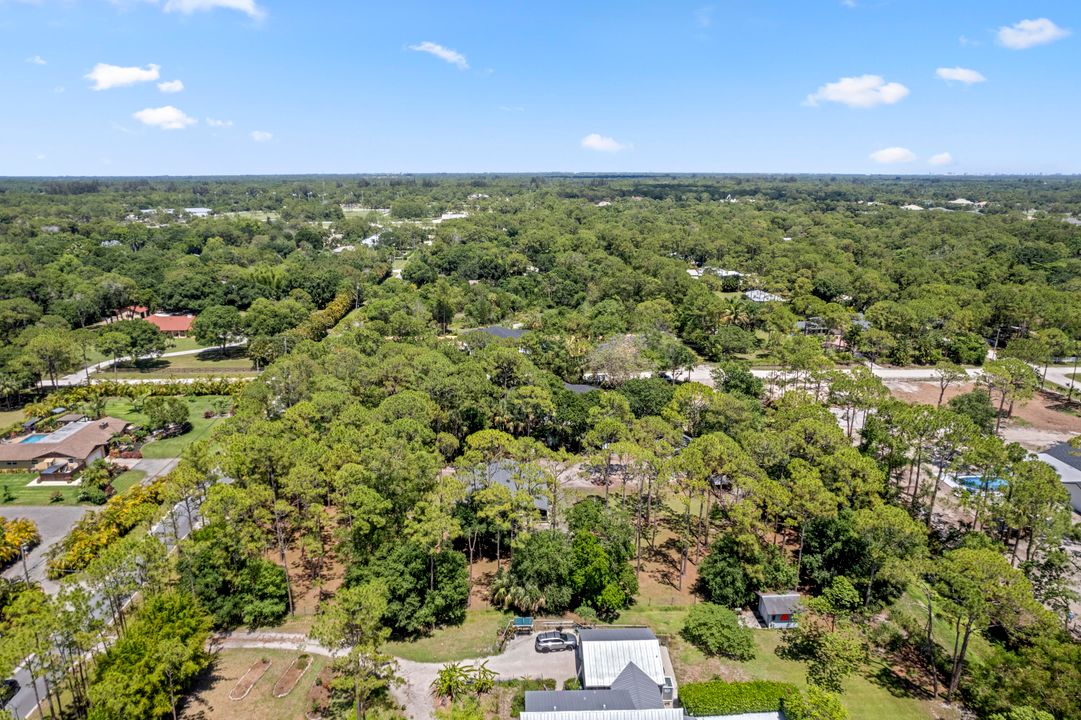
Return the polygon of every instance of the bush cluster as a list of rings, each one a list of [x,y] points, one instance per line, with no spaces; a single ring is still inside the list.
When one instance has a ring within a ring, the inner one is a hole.
[[[680,699],[687,714],[691,716],[704,716],[759,712],[775,712],[781,710],[783,699],[797,692],[797,687],[789,683],[759,680],[748,682],[730,683],[720,680],[692,683],[680,687]]]

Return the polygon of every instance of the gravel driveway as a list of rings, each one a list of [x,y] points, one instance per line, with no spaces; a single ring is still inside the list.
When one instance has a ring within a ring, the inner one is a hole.
[[[74,523],[92,508],[88,506],[1,506],[0,516],[10,520],[20,517],[30,519],[37,525],[41,538],[41,543],[27,554],[26,564],[32,581],[40,582],[45,590],[51,594],[57,591],[59,583],[45,579],[45,552],[54,544],[63,539]],[[24,578],[23,563],[18,560],[3,573],[3,577],[11,579]]]

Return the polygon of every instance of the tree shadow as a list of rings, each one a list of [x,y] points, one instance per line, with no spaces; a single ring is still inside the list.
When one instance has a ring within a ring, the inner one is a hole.
[[[867,675],[868,680],[874,684],[886,690],[894,697],[925,700],[930,699],[931,695],[924,687],[911,679],[898,673],[889,665],[883,664],[874,672]]]
[[[220,661],[216,655],[207,669],[197,677],[193,685],[178,704],[177,711],[178,716],[183,717],[187,720],[209,720],[216,716],[215,709],[204,696],[214,685],[227,679],[220,672]],[[216,651],[212,642],[212,652]]]

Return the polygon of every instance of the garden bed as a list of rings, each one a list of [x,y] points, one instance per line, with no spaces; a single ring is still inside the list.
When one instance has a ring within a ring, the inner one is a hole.
[[[274,686],[272,693],[275,698],[281,698],[286,696],[294,689],[302,675],[309,669],[312,663],[312,657],[307,654],[302,654],[295,659],[282,674],[278,679]]]
[[[240,701],[246,698],[260,678],[268,671],[272,664],[269,659],[263,658],[253,664],[241,678],[237,682],[233,689],[229,694],[229,699],[235,701]]]

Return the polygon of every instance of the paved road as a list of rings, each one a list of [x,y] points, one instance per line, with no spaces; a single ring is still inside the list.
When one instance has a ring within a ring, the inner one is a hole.
[[[876,365],[871,366],[872,373],[883,380],[935,381],[935,367],[895,367]],[[712,372],[714,367],[712,364],[703,364],[695,367],[691,372],[690,377],[691,381],[713,386]],[[757,378],[767,379],[784,372],[777,368],[752,368],[751,373]],[[971,379],[978,378],[982,373],[982,369],[970,367],[967,371]],[[681,373],[679,380],[687,379],[685,375]],[[645,377],[652,373],[644,373]]]
[[[7,519],[21,517],[30,519],[37,525],[42,541],[27,554],[26,565],[31,581],[40,583],[45,591],[54,595],[59,588],[59,583],[45,579],[45,555],[49,548],[64,538],[76,521],[93,508],[86,506],[71,506],[50,505],[46,506],[0,506],[0,515]],[[23,579],[26,574],[22,562],[17,562],[3,572],[3,577],[10,579]]]
[[[177,503],[165,516],[151,527],[150,534],[161,540],[169,552],[174,549],[177,541],[186,537],[191,533],[194,525],[196,529],[201,525],[202,519],[198,512],[198,501],[193,499],[190,503],[192,509],[191,524],[182,501]],[[18,682],[20,689],[4,708],[15,713],[16,718],[26,718],[36,707],[36,699],[29,672],[22,665],[11,677]],[[111,623],[111,614],[106,603],[100,594],[95,594],[91,600],[95,616]],[[39,680],[38,688],[41,698],[45,698],[44,682]],[[73,508],[35,508],[35,509],[54,511]],[[11,508],[3,508],[4,513]]]
[[[62,387],[89,384],[91,382],[88,378],[90,374],[110,368],[114,361],[110,359],[88,366],[70,374],[58,378],[57,386]],[[197,349],[167,352],[158,356],[145,356],[141,359],[166,358],[198,354],[216,348],[195,348]],[[175,382],[174,380],[160,379],[150,379],[148,380],[127,380],[132,383],[157,382],[165,381],[170,382]],[[51,383],[43,380],[38,383],[42,387],[52,387]],[[241,346],[245,343],[226,344],[226,348],[233,348]],[[132,359],[124,356],[120,361],[125,362]],[[117,382],[125,382],[123,379]]]
[[[496,672],[498,681],[522,678],[550,678],[560,683],[576,675],[575,656],[574,652],[536,653],[532,637],[527,636],[511,639],[501,654],[462,661],[467,664],[487,663],[487,667]],[[391,691],[395,699],[405,707],[407,717],[417,720],[431,720],[434,716],[434,706],[430,688],[438,673],[445,663],[424,663],[397,658],[401,677],[407,682]],[[332,657],[336,654],[300,633],[250,632],[236,632],[216,640],[218,648],[258,648],[305,652]]]

